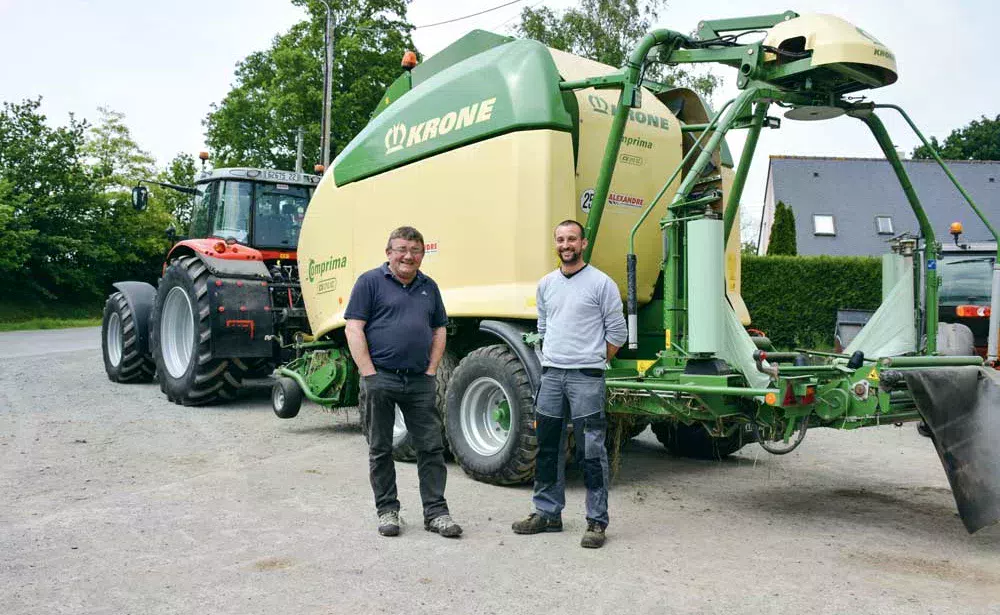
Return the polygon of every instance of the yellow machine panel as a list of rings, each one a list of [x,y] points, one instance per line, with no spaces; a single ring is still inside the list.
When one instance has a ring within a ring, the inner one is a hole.
[[[573,151],[570,134],[553,131],[526,131],[512,133],[453,150],[365,180],[337,187],[329,172],[320,184],[306,214],[299,244],[302,289],[313,333],[319,337],[344,324],[343,316],[353,283],[360,274],[385,262],[386,239],[393,229],[403,225],[415,226],[424,236],[427,252],[421,269],[437,281],[450,316],[489,316],[495,318],[536,318],[535,291],[538,280],[555,266],[551,235],[554,224],[574,215]],[[342,268],[325,268],[322,274],[310,275],[315,263],[334,262],[344,259]]]

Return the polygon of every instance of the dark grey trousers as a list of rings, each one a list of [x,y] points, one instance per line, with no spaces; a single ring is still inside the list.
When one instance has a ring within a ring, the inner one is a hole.
[[[435,378],[424,374],[401,375],[384,370],[363,379],[361,386],[366,387],[368,424],[363,427],[368,430],[370,478],[378,514],[401,509],[397,494],[395,467],[392,457],[395,408],[398,404],[417,453],[419,485],[425,520],[431,520],[449,512],[444,495],[446,483],[446,468],[443,456],[442,423],[435,406]]]
[[[572,420],[576,446],[575,456],[583,471],[586,494],[586,519],[605,527],[609,524],[608,505],[609,468],[605,444],[606,423],[605,404],[605,380],[603,374],[596,376],[586,375],[582,370],[545,367],[542,377],[536,405],[536,434],[538,445],[533,495],[533,503],[538,513],[547,518],[558,518],[565,506],[565,474],[564,453],[566,449],[566,420]]]

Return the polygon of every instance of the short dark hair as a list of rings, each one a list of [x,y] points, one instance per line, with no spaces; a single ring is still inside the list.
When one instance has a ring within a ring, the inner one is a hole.
[[[419,241],[423,246],[424,240],[422,235],[416,228],[409,226],[401,226],[392,231],[389,236],[386,247],[386,250],[391,250],[391,243],[393,239],[401,239],[409,241]]]
[[[575,220],[571,219],[566,219],[559,223],[555,228],[556,230],[560,227],[567,226],[576,226],[579,230],[581,238],[585,238],[585,230],[582,224]]]

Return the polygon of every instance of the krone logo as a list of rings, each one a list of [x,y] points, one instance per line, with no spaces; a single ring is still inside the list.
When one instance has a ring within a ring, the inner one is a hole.
[[[402,123],[397,123],[387,131],[385,138],[386,153],[388,154],[402,149],[406,135],[406,125]]]
[[[600,113],[605,114],[609,114],[609,103],[602,98],[594,95],[592,95],[587,98],[591,104],[594,111]]]
[[[420,123],[409,127],[404,123],[400,122],[391,127],[386,133],[385,137],[386,155],[396,152],[438,137],[462,130],[472,125],[491,120],[496,97],[492,97],[426,120]]]
[[[665,117],[652,114],[636,109],[630,109],[628,113],[628,118],[630,122],[636,123],[663,130],[669,130],[669,119]],[[615,115],[618,109],[618,105],[610,104],[600,96],[592,94],[586,97],[592,109],[596,113],[606,115]]]

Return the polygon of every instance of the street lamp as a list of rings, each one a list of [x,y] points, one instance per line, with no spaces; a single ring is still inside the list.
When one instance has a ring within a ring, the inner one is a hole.
[[[330,144],[330,121],[331,111],[333,59],[335,36],[333,13],[331,6],[326,0],[319,0],[326,6],[326,23],[324,40],[326,44],[325,61],[324,88],[323,113],[321,124],[321,155],[324,168],[329,168]]]

